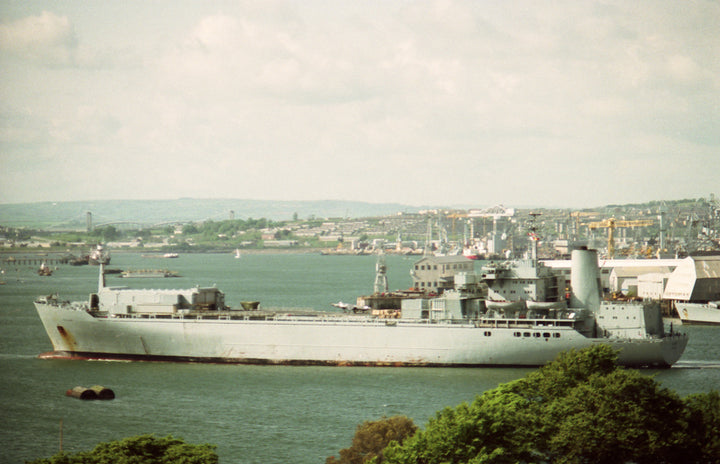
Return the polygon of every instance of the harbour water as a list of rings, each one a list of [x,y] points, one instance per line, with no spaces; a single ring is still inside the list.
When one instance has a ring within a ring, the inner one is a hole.
[[[19,463],[58,452],[62,420],[64,450],[72,452],[89,449],[98,443],[146,433],[183,438],[190,443],[215,443],[222,463],[323,463],[327,457],[350,445],[356,426],[364,421],[403,413],[422,426],[437,410],[473,399],[477,394],[524,375],[530,368],[392,368],[267,366],[43,360],[36,356],[52,349],[31,302],[38,296],[58,292],[63,299],[83,300],[97,288],[98,267],[60,265],[51,277],[40,277],[33,266],[5,267],[0,290],[0,397],[4,419],[0,428],[0,463]],[[317,254],[245,254],[238,260],[231,254],[186,254],[177,259],[149,259],[133,253],[113,253],[111,269],[168,269],[179,272],[180,278],[130,279],[108,276],[108,285],[124,285],[140,288],[185,288],[198,284],[204,286],[215,284],[226,293],[227,303],[237,308],[243,300],[259,300],[262,307],[297,307],[333,310],[330,303],[355,301],[356,296],[372,292],[376,259],[371,256],[321,256]],[[682,360],[671,369],[644,372],[683,395],[717,389],[720,384],[720,327],[682,326],[674,320],[674,329],[686,331],[692,336]],[[409,268],[418,257],[387,256],[390,289],[407,288],[410,284]],[[64,391],[77,385],[90,386],[100,384],[115,390],[116,400],[88,402],[66,397]]]

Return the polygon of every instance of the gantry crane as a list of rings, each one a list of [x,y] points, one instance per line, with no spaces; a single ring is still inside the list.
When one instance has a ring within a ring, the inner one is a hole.
[[[644,227],[653,225],[654,221],[652,220],[617,220],[614,218],[608,218],[606,220],[588,223],[587,225],[589,229],[604,228],[608,228],[608,256],[613,259],[615,251],[614,244],[614,228],[639,227]]]

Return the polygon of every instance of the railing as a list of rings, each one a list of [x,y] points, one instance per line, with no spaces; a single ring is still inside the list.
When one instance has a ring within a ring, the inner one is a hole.
[[[573,328],[578,321],[574,319],[525,319],[515,318],[511,319],[491,318],[467,319],[403,319],[383,318],[365,315],[323,314],[295,314],[285,311],[281,313],[249,312],[244,312],[240,314],[233,312],[209,312],[177,313],[134,313],[108,314],[104,312],[90,312],[97,317],[110,317],[120,319],[155,319],[189,321],[226,321],[301,323],[342,324],[384,326],[427,325],[428,326],[465,326],[477,328],[555,328],[562,327]]]

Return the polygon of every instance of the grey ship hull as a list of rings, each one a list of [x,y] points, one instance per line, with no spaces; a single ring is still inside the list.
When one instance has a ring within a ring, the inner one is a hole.
[[[326,316],[275,316],[264,321],[238,316],[239,312],[221,312],[211,315],[186,315],[115,317],[93,315],[81,307],[36,300],[35,305],[55,351],[43,356],[94,359],[117,359],[272,364],[380,365],[387,366],[538,366],[553,360],[561,351],[587,347],[598,343],[609,344],[620,351],[619,363],[629,366],[670,366],[679,359],[687,343],[687,337],[679,334],[661,338],[589,338],[574,329],[572,321],[548,319],[538,320],[518,319],[465,321],[461,323],[383,319],[361,316],[341,316],[330,313]]]

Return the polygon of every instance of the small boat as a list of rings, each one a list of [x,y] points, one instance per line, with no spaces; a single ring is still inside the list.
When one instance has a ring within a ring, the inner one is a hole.
[[[487,309],[508,311],[511,310],[513,311],[523,309],[525,308],[525,300],[515,300],[511,301],[501,300],[486,300],[486,305]]]
[[[43,262],[38,270],[38,275],[43,276],[51,276],[53,271],[47,266],[45,262]]]
[[[176,271],[165,270],[159,269],[148,269],[146,270],[131,270],[123,271],[120,275],[120,277],[125,278],[158,278],[181,277]]]
[[[567,309],[567,301],[535,301],[527,300],[526,303],[527,309],[533,311],[547,310],[556,309]]]
[[[237,259],[240,259],[241,257],[240,251],[241,250],[237,249],[235,251],[235,256],[233,256]]]

